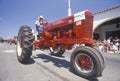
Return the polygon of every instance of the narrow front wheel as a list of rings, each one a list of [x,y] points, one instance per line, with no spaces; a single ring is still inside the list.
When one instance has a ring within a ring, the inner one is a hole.
[[[65,50],[60,47],[59,47],[56,49],[55,49],[52,47],[50,47],[49,50],[50,50],[50,54],[56,56],[60,57],[64,54]]]

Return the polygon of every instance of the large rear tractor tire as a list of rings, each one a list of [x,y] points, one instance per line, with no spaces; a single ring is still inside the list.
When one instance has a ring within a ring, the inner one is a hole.
[[[100,54],[99,53],[101,52],[97,52],[99,51],[95,49],[87,46],[83,46],[76,48],[72,53],[71,57],[71,61],[73,68],[78,75],[87,79],[94,79],[101,75],[103,71],[104,67],[103,61],[104,62]]]
[[[23,26],[21,26],[21,27],[18,34],[17,43],[17,48],[16,46],[17,53],[17,57],[18,61],[24,64],[28,63],[32,54],[33,44],[34,37],[32,33],[32,29],[29,27],[25,25]]]
[[[56,56],[60,57],[64,54],[65,50],[60,47],[57,49],[55,49],[51,47],[48,49],[50,50],[50,54]]]

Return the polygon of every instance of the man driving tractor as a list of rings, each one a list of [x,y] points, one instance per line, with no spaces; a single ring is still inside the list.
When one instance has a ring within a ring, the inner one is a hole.
[[[38,33],[38,40],[40,38],[41,34],[42,30],[43,32],[43,27],[44,17],[43,16],[39,16],[35,23],[36,29]]]

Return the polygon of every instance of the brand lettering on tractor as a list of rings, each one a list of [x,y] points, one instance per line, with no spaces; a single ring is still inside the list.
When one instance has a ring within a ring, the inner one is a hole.
[[[74,22],[81,20],[84,20],[85,18],[85,11],[81,12],[79,12],[75,14],[74,15]]]

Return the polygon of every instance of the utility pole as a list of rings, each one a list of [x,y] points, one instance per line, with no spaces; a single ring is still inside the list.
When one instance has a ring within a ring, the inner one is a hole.
[[[70,0],[67,0],[68,8],[68,16],[71,16],[71,9],[70,4]]]

